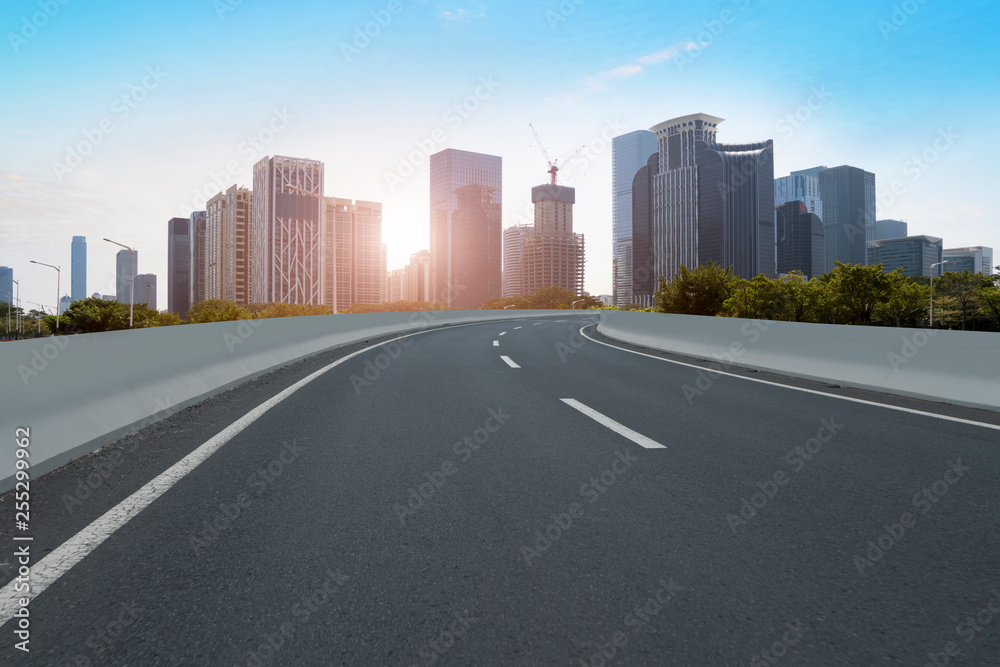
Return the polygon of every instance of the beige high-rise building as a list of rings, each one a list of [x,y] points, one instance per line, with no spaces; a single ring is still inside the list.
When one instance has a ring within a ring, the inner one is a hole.
[[[207,202],[206,239],[206,251],[204,255],[202,268],[205,278],[206,299],[222,299],[246,305],[250,302],[250,226],[252,199],[252,191],[233,185],[225,193],[219,192]]]
[[[533,234],[534,229],[532,225],[514,225],[504,230],[503,241],[503,288],[502,297],[507,298],[526,294],[524,284],[523,249],[525,239]]]
[[[316,305],[325,303],[327,295],[324,267],[327,256],[324,232],[324,208],[323,199],[324,165],[319,161],[279,156],[263,158],[253,167],[253,195],[251,199],[250,248],[250,301]]]
[[[432,285],[431,278],[431,253],[427,250],[421,250],[420,252],[411,254],[410,263],[404,268],[405,276],[405,282],[403,292],[403,300],[417,302],[430,302]]]
[[[403,294],[404,292],[406,269],[397,269],[388,273],[388,288],[387,303],[392,303],[404,300]]]
[[[338,313],[354,304],[377,304],[383,302],[386,279],[385,263],[381,239],[382,207],[381,203],[330,197],[326,197],[324,209],[324,230],[326,266],[324,277],[324,302]]]
[[[523,294],[530,294],[540,287],[561,286],[580,296],[583,292],[585,255],[584,234],[573,233],[573,205],[575,201],[575,188],[548,184],[532,188],[532,201],[535,205],[534,230],[524,235],[522,248]]]

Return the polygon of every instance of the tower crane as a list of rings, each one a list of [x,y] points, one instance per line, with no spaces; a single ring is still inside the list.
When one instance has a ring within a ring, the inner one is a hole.
[[[557,185],[557,175],[560,169],[560,164],[559,160],[553,161],[550,159],[547,151],[540,137],[532,124],[529,123],[529,127],[531,128],[537,143],[545,159],[548,163],[550,168],[548,172],[551,176],[551,185]],[[583,145],[571,155],[563,160],[562,163],[564,165],[569,162],[582,152],[587,145]]]

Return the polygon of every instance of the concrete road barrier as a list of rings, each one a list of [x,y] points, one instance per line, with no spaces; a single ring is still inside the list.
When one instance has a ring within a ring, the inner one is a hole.
[[[672,352],[710,361],[882,392],[996,411],[1000,411],[1000,337],[999,333],[833,325],[619,311],[605,311],[597,330],[607,337],[657,350]]]

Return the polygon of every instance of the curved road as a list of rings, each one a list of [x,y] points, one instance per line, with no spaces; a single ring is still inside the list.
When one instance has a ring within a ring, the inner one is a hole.
[[[14,649],[17,618],[0,628],[5,661],[43,665],[483,664],[574,665],[974,665],[995,664],[1000,651],[999,415],[733,370],[734,378],[671,362],[673,355],[635,353],[595,335],[593,314],[530,320],[440,328],[358,353],[303,385],[242,429],[184,475],[173,475],[127,523],[121,504],[244,415],[341,356],[342,349],[297,363],[200,404],[33,483],[33,568],[47,552],[51,584],[30,603],[30,654]],[[61,547],[96,520],[109,536],[96,547]],[[0,509],[9,545],[14,511],[9,493]],[[17,568],[13,556],[0,566],[9,581]]]

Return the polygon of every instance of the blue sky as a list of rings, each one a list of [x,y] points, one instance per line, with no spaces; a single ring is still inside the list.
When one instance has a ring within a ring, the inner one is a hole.
[[[490,2],[411,0],[337,3],[206,0],[157,3],[7,0],[0,11],[0,265],[14,266],[24,300],[53,304],[52,271],[29,264],[28,259],[62,265],[68,293],[71,236],[85,235],[89,246],[88,292],[113,293],[114,247],[99,240],[105,236],[139,248],[139,270],[159,275],[159,307],[166,307],[166,220],[202,207],[218,183],[250,185],[253,162],[269,153],[314,158],[326,162],[326,194],[382,202],[391,269],[428,244],[428,173],[423,151],[452,147],[501,155],[504,160],[504,226],[530,219],[530,187],[545,182],[547,167],[527,125],[534,123],[553,157],[562,157],[587,144],[587,150],[561,173],[562,182],[577,187],[576,228],[587,237],[586,288],[595,294],[611,292],[611,150],[605,138],[699,111],[725,118],[718,137],[725,142],[775,139],[775,175],[810,166],[852,164],[876,173],[880,216],[909,220],[910,232],[942,236],[946,247],[983,244],[1000,249],[1000,232],[991,198],[1000,90],[1000,8],[993,2],[927,0],[805,3],[780,0],[604,3],[592,0]],[[90,153],[64,169],[71,148],[81,146]],[[370,42],[354,41],[369,23]]]

